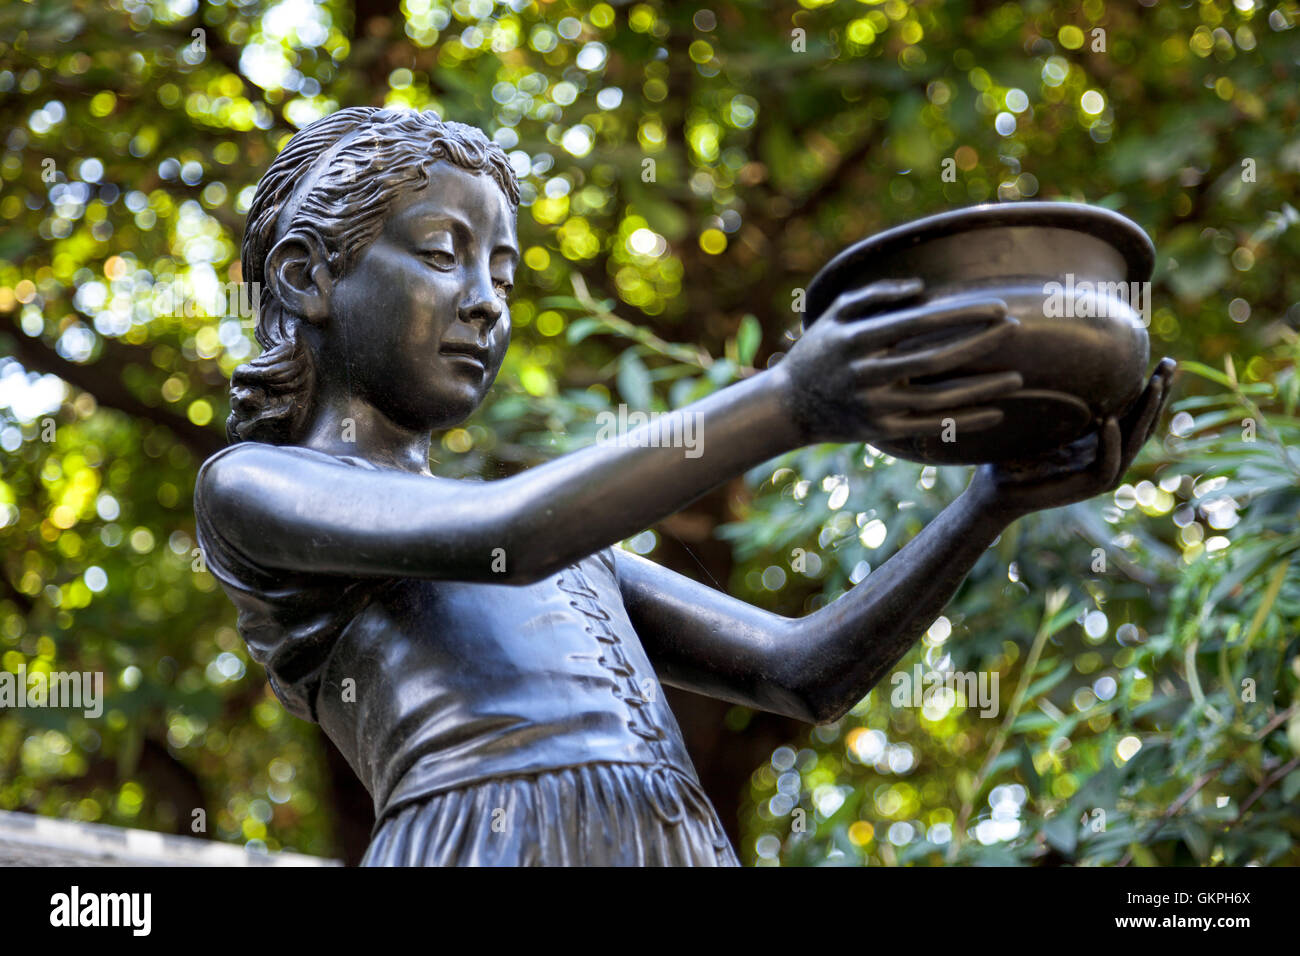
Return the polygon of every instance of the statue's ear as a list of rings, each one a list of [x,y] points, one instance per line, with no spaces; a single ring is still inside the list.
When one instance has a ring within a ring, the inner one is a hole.
[[[293,233],[281,239],[272,249],[266,259],[265,275],[273,295],[289,310],[315,324],[321,323],[328,317],[332,290],[332,278],[326,257],[326,252],[319,238],[311,234]]]

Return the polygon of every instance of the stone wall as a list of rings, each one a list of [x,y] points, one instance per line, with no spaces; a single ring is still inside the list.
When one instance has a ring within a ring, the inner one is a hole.
[[[35,866],[338,866],[340,861],[293,853],[256,853],[236,845],[134,829],[63,820],[22,813],[0,811],[0,867]]]

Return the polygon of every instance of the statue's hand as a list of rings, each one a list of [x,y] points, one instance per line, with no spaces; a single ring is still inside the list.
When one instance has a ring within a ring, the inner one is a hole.
[[[973,480],[974,489],[994,509],[1010,518],[1037,511],[1082,501],[1116,488],[1136,456],[1154,431],[1170,391],[1170,383],[1177,363],[1166,357],[1159,363],[1143,393],[1122,419],[1108,417],[1098,430],[1070,444],[1032,460],[980,466]]]
[[[996,348],[1019,323],[1007,315],[1005,303],[995,298],[969,300],[955,304],[916,304],[924,284],[918,279],[882,281],[840,296],[794,345],[776,369],[787,384],[790,408],[806,442],[873,441],[942,434],[947,426],[959,431],[989,428],[1002,420],[1002,411],[980,404],[1022,387],[1020,373],[1008,372],[957,377],[936,383],[912,384],[909,379],[947,373]]]

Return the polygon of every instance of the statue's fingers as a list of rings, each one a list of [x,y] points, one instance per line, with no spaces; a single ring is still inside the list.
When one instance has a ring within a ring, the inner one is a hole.
[[[854,373],[861,378],[882,382],[892,382],[900,379],[935,375],[955,369],[997,348],[1020,324],[1013,318],[1003,315],[994,320],[994,324],[969,335],[926,348],[894,354],[888,353],[858,360],[852,363]]]
[[[1119,423],[1113,415],[1105,420],[1100,431],[1097,464],[1097,473],[1103,477],[1103,489],[1110,490],[1119,485],[1125,470],[1126,462],[1123,452],[1123,437]]]
[[[1173,379],[1177,364],[1172,358],[1164,357],[1158,365],[1153,377],[1158,376],[1162,386],[1162,390],[1158,407],[1155,414],[1152,418],[1146,438],[1149,440],[1157,428],[1165,407],[1172,393]]]
[[[1124,452],[1125,460],[1131,463],[1139,453],[1151,431],[1153,422],[1161,408],[1163,395],[1163,383],[1154,376],[1134,407],[1125,417],[1122,428],[1125,443]]]
[[[1023,387],[1023,379],[1020,373],[1012,371],[968,376],[933,385],[907,385],[893,384],[872,389],[867,400],[876,407],[888,410],[913,411],[936,411],[946,409],[959,409],[979,404],[1011,393]]]
[[[1125,417],[1123,424],[1123,433],[1125,437],[1125,461],[1131,464],[1154,431],[1168,397],[1174,364],[1171,359],[1166,358],[1159,363],[1140,399]]]
[[[941,414],[900,413],[884,417],[878,423],[887,438],[921,437],[950,434],[960,435],[965,432],[983,430],[1000,424],[1004,418],[1002,410],[990,407],[966,408]]]
[[[838,321],[845,321],[864,317],[875,313],[888,306],[901,304],[916,299],[924,292],[923,280],[913,278],[898,280],[883,280],[854,291],[840,294],[826,313]]]
[[[909,339],[941,332],[952,332],[968,327],[964,334],[949,337],[944,341],[951,342],[978,335],[992,324],[1006,320],[1006,303],[998,298],[982,298],[958,303],[927,304],[896,311],[854,328],[848,339],[851,346],[861,349],[877,349],[895,346]]]
[[[1153,373],[1153,376],[1159,376],[1166,386],[1171,383],[1177,368],[1177,363],[1173,358],[1166,356],[1161,359]]]

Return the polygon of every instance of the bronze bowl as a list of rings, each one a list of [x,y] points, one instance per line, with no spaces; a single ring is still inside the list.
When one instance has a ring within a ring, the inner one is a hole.
[[[919,278],[925,282],[924,302],[994,297],[1002,299],[1020,325],[994,353],[983,356],[942,377],[1014,370],[1023,375],[1023,388],[991,404],[1004,410],[1004,420],[993,428],[961,434],[880,442],[877,447],[892,456],[934,464],[975,464],[1023,459],[1056,448],[1088,434],[1107,416],[1121,414],[1138,398],[1144,386],[1149,355],[1149,280],[1154,262],[1154,247],[1144,231],[1126,217],[1102,208],[1063,202],[1028,202],[979,205],[921,219],[867,238],[838,254],[814,277],[807,290],[805,315],[818,318],[840,294],[885,279]]]

